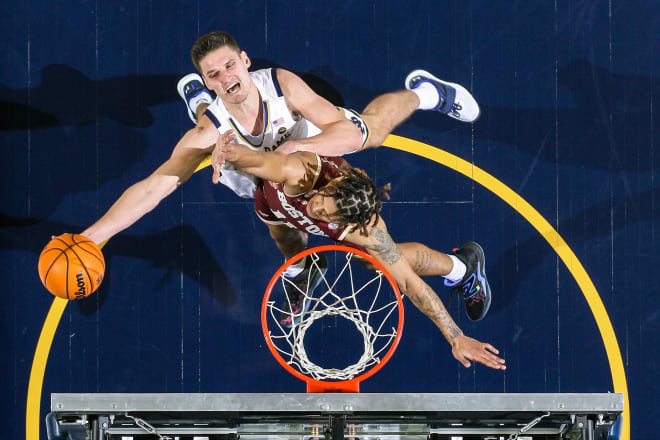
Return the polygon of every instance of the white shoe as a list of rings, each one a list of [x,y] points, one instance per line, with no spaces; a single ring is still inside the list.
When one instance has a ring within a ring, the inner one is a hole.
[[[186,104],[188,114],[193,123],[197,124],[196,112],[197,106],[201,103],[205,103],[210,104],[213,100],[210,91],[205,86],[200,76],[194,72],[183,77],[177,84],[177,91]]]
[[[465,88],[458,84],[443,81],[428,72],[419,69],[411,72],[405,79],[405,85],[406,89],[411,90],[416,88],[423,83],[428,83],[433,85],[437,90],[440,97],[438,105],[430,110],[438,111],[458,120],[465,122],[474,122],[480,115],[480,110],[478,104],[474,98]]]

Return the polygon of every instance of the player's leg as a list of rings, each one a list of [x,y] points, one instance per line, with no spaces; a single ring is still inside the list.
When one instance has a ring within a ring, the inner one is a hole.
[[[371,101],[360,115],[369,129],[369,138],[364,148],[381,146],[384,140],[395,128],[406,120],[417,110],[429,110],[441,112],[453,118],[466,122],[473,122],[478,118],[480,111],[477,102],[465,88],[457,84],[443,81],[423,70],[416,70],[407,76],[405,83],[406,89],[383,94]]]
[[[415,242],[408,242],[404,243],[398,243],[398,247],[403,251],[404,256],[417,275],[424,276],[448,276],[456,265],[456,274],[453,278],[458,280],[462,279],[466,269],[464,264],[459,260],[455,263],[453,259],[448,255],[430,248],[421,243]]]
[[[266,223],[271,237],[282,254],[287,260],[303,250],[307,247],[308,239],[308,235],[305,233],[299,230],[291,228],[285,224],[274,224]]]
[[[452,291],[461,294],[468,316],[472,320],[479,320],[485,316],[489,308],[491,300],[491,294],[485,271],[485,258],[483,250],[477,243],[467,242],[459,249],[454,249],[451,256],[437,251],[420,243],[411,242],[397,244],[403,252],[404,256],[416,273],[421,276],[428,276],[439,275],[445,278],[445,285],[452,287]]]
[[[362,118],[369,129],[369,137],[366,144],[363,148],[374,147],[380,146],[388,135],[399,125],[411,116],[418,107],[419,103],[419,99],[415,93],[407,90],[399,90],[378,96],[367,105],[361,114]]]
[[[210,91],[206,88],[202,79],[197,73],[192,73],[183,77],[177,84],[177,91],[186,104],[187,111],[190,118],[195,124],[200,120],[206,109],[213,99]]]
[[[301,314],[309,308],[310,302],[306,300],[321,282],[328,266],[327,258],[321,253],[316,256],[310,255],[287,267],[284,273],[285,280],[284,285],[287,297],[281,307],[280,322],[284,326],[289,327],[300,319]],[[283,224],[274,224],[266,223],[271,237],[282,254],[287,260],[307,248],[308,234]]]

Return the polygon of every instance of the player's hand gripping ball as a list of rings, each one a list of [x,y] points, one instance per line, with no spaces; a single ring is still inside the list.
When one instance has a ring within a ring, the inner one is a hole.
[[[88,296],[97,290],[103,279],[105,267],[104,257],[100,249],[93,241],[82,235],[66,233],[52,239],[46,246],[41,253],[38,264],[38,269],[41,280],[46,289],[54,295],[66,299],[80,299]]]

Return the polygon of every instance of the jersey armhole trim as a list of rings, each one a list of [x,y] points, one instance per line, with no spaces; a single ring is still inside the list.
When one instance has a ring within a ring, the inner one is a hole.
[[[205,115],[210,119],[217,129],[219,129],[221,125],[220,121],[219,121],[210,109],[211,108],[207,108],[204,113],[204,115]]]
[[[271,68],[271,75],[272,81],[276,91],[278,97],[283,97],[283,94],[278,80],[276,71],[279,70],[276,68]]]

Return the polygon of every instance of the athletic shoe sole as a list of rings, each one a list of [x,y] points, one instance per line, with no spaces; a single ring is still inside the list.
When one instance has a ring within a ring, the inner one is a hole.
[[[186,104],[187,111],[189,116],[193,123],[197,124],[197,119],[195,114],[191,110],[185,95],[184,91],[185,85],[189,82],[193,80],[198,80],[204,85],[202,78],[198,74],[194,73],[190,73],[179,80],[177,84],[177,89],[179,96],[183,99]]]

